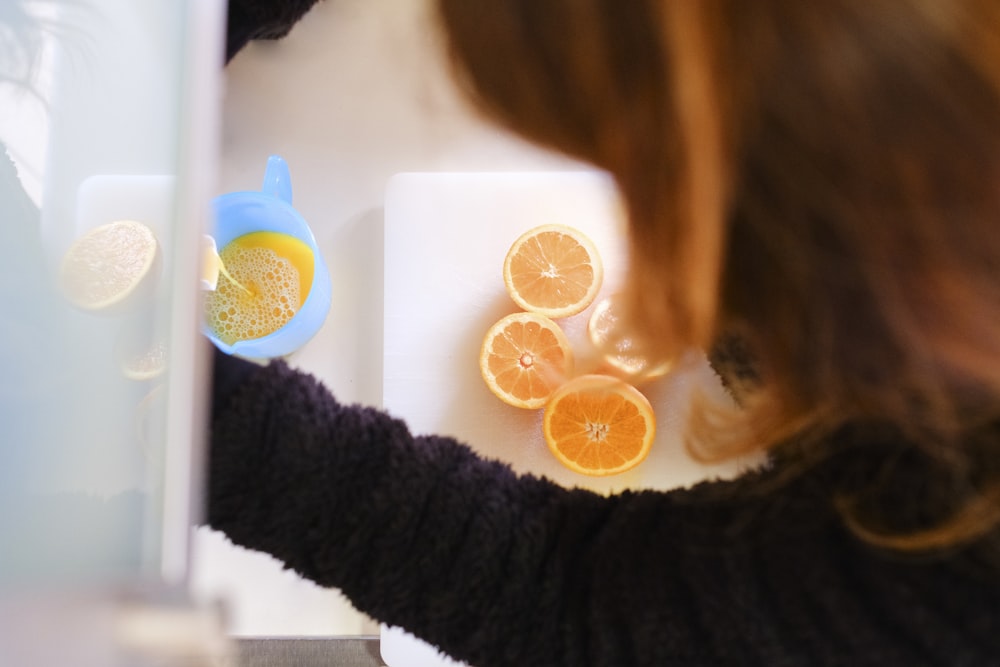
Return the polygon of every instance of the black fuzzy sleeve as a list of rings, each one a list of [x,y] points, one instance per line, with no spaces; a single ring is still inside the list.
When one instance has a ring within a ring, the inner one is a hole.
[[[230,0],[228,3],[225,59],[227,63],[245,46],[252,40],[264,39],[269,40],[279,39],[287,35],[295,24],[307,13],[318,0]]]
[[[638,592],[626,581],[658,566],[669,553],[645,548],[639,553],[628,541],[659,541],[669,526],[658,513],[659,494],[627,494],[608,498],[583,490],[563,488],[543,479],[517,475],[505,464],[480,458],[469,448],[449,438],[411,435],[404,423],[372,408],[340,405],[318,381],[279,362],[262,367],[217,355],[215,401],[210,453],[209,524],[241,546],[270,553],[307,579],[343,590],[357,608],[390,625],[398,625],[478,667],[493,665],[613,664],[633,650],[638,638],[611,632],[612,641],[589,632],[602,619],[628,617],[634,604],[662,610],[665,581]]]
[[[865,485],[882,467],[867,443],[863,455],[836,457],[779,485],[769,469],[750,472],[731,482],[707,482],[675,492],[631,491],[605,496],[514,473],[507,465],[479,457],[468,447],[447,437],[414,436],[402,421],[374,408],[341,405],[317,380],[278,361],[263,367],[216,354],[208,497],[208,522],[238,545],[272,554],[306,579],[342,590],[357,608],[382,622],[401,627],[475,667],[571,665],[829,665],[992,664],[1000,651],[1000,584],[959,575],[949,559],[898,560],[874,552],[847,532],[830,499],[844,483]]]

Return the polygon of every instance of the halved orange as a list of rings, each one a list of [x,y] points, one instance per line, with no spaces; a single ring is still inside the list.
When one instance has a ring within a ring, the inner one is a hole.
[[[504,283],[511,298],[524,310],[541,314],[551,318],[563,318],[579,313],[592,303],[600,289],[603,277],[603,268],[600,256],[592,240],[579,230],[565,225],[550,224],[532,228],[521,235],[508,250],[503,267]]]
[[[519,408],[533,409],[542,408],[554,390],[563,383],[572,371],[573,355],[569,341],[560,327],[546,316],[523,312],[509,315],[496,322],[486,333],[480,350],[480,369],[484,380],[491,391],[504,402]]]
[[[563,465],[578,473],[594,476],[614,475],[632,469],[644,460],[650,451],[655,434],[655,416],[651,404],[636,388],[620,379],[604,375],[583,375],[568,382],[554,393],[546,406],[543,421],[544,436],[550,450]]]
[[[666,374],[673,365],[669,362],[654,363],[635,349],[632,339],[621,336],[616,330],[620,325],[620,316],[616,310],[614,301],[611,297],[600,301],[595,307],[588,322],[587,331],[591,343],[602,352],[604,361],[615,370],[625,374],[636,380],[649,380]],[[617,338],[609,344],[613,335]]]
[[[160,261],[160,248],[153,231],[145,224],[130,220],[121,220],[108,223],[89,230],[73,242],[63,257],[59,275],[60,285],[67,298],[76,306],[87,311],[117,314],[144,300],[151,298]]]

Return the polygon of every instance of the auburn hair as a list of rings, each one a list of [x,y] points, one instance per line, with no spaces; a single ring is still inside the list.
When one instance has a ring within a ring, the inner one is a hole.
[[[1000,4],[994,0],[910,1],[790,0],[508,0],[491,3],[439,0],[439,11],[457,78],[485,113],[530,140],[591,163],[614,176],[628,214],[630,262],[625,298],[631,334],[657,356],[673,359],[692,346],[708,350],[722,333],[738,331],[755,355],[762,387],[729,414],[706,403],[691,421],[691,448],[704,458],[732,457],[861,419],[889,424],[947,468],[963,489],[944,521],[905,535],[876,532],[853,514],[849,519],[868,539],[904,549],[956,544],[990,531],[1000,519],[1000,453],[996,438],[970,437],[998,418],[1000,402]]]

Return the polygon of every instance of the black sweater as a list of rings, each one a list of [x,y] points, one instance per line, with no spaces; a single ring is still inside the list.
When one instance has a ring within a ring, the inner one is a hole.
[[[917,665],[980,666],[1000,663],[1000,578],[991,567],[980,567],[964,553],[918,557],[891,556],[864,544],[849,532],[831,500],[843,491],[860,488],[877,474],[877,462],[905,450],[890,439],[841,448],[845,451],[784,480],[787,465],[779,462],[733,481],[717,481],[669,492],[626,492],[608,497],[515,473],[502,462],[484,460],[462,444],[445,437],[413,437],[403,422],[373,408],[340,405],[315,379],[278,361],[263,367],[216,354],[208,514],[209,523],[239,545],[272,554],[306,579],[342,590],[358,608],[382,622],[401,627],[476,667],[568,665]],[[920,493],[920,477],[903,477],[897,490],[900,501]]]
[[[252,40],[276,40],[285,37],[296,23],[302,19],[312,8],[318,0],[229,0],[227,4],[227,16],[225,58],[227,63]]]

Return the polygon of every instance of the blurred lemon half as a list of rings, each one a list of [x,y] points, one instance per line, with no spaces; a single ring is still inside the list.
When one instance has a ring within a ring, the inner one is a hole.
[[[63,257],[59,275],[60,288],[72,304],[84,310],[97,313],[118,313],[150,295],[160,258],[159,244],[152,230],[145,224],[130,220],[119,220],[93,228],[74,241]]]

